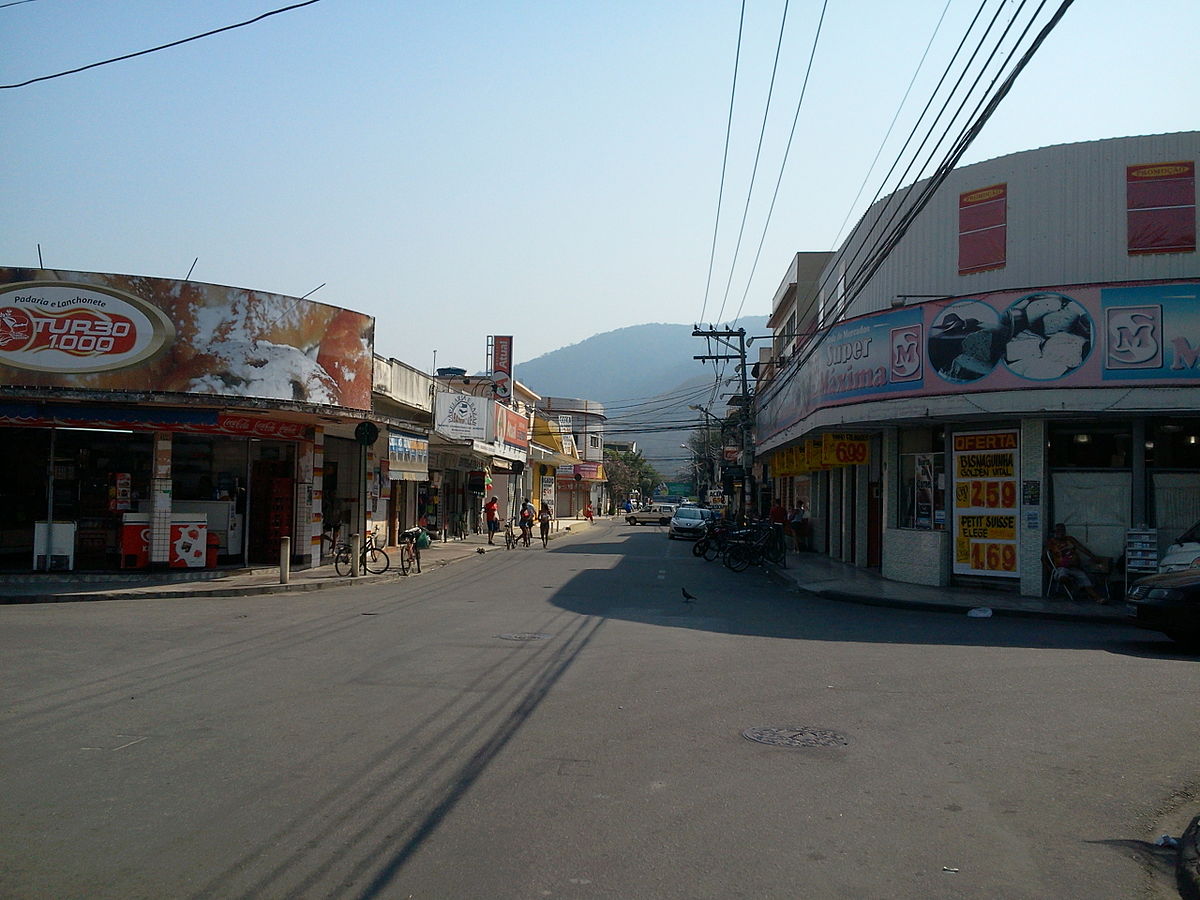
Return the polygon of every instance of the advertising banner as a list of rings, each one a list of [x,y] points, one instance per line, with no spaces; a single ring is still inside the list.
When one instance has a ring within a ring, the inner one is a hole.
[[[374,319],[366,315],[302,299],[187,281],[90,273],[0,268],[0,379],[7,384],[101,390],[157,391],[295,401],[370,410]]]
[[[497,442],[516,450],[527,451],[529,447],[529,421],[527,417],[509,407],[496,403],[496,425],[495,432]]]
[[[953,509],[954,547],[953,573],[1018,578],[1017,567],[1019,436],[1018,431],[990,431],[954,434],[953,441],[954,503]]]
[[[833,466],[845,466],[863,464],[868,461],[869,449],[869,442],[867,436],[856,434],[830,433],[822,436],[822,457],[827,464]]]
[[[437,392],[435,399],[435,429],[445,436],[455,440],[475,440],[486,441],[488,437],[489,408],[493,402],[488,398],[448,392]]]
[[[863,316],[831,326],[811,356],[803,351],[762,392],[755,424],[762,444],[819,410],[862,401],[1003,391],[1148,385],[1200,385],[1200,281],[1051,288],[1037,291],[1001,292],[924,302],[917,305]]]
[[[426,437],[388,430],[388,447],[387,476],[388,480],[424,481],[428,479],[429,445]]]
[[[512,336],[493,336],[493,368],[492,375],[496,397],[503,401],[507,400],[511,397],[512,389]]]
[[[543,475],[540,479],[540,495],[542,506],[548,505],[552,508],[555,495],[555,476]]]

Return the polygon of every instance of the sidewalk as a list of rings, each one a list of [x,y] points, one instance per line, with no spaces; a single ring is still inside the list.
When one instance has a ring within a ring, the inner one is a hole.
[[[353,583],[382,583],[420,576],[415,572],[402,575],[398,567],[399,548],[388,547],[392,567],[381,575],[339,576],[331,563],[308,569],[291,569],[288,584],[280,584],[280,566],[233,567],[210,570],[167,570],[120,573],[20,573],[0,574],[0,605],[128,599],[157,599],[199,597],[234,597],[346,587]],[[523,546],[508,552],[500,532],[494,545],[488,545],[486,533],[468,535],[465,539],[434,543],[420,554],[422,571],[428,572],[449,564],[495,552],[530,553],[543,550],[535,528],[533,545],[527,550]],[[561,520],[560,528],[550,532],[550,540],[555,541],[575,531],[579,525],[572,520]]]
[[[987,609],[994,616],[1011,616],[1128,625],[1123,598],[1116,597],[1106,605],[1093,602],[1023,597],[1009,591],[947,587],[934,587],[890,581],[875,573],[813,553],[789,552],[786,567],[769,569],[772,578],[784,585],[829,599],[868,605],[947,612],[965,613],[974,609]]]
[[[338,576],[331,564],[309,569],[292,569],[288,585],[280,584],[279,566],[189,571],[183,570],[127,573],[0,574],[0,604],[70,602],[115,599],[157,599],[191,597],[233,597],[344,587],[352,583],[376,583],[403,579],[396,566],[398,553],[389,548],[393,567],[383,575]],[[973,609],[988,608],[992,615],[1036,617],[1059,620],[1125,624],[1124,603],[1118,598],[1108,605],[1055,599],[1026,598],[1004,591],[930,587],[889,581],[874,573],[813,553],[790,553],[785,568],[770,567],[767,571],[780,584],[832,600],[879,606],[964,613]],[[541,550],[536,531],[532,548],[507,551],[499,534],[496,545],[488,546],[485,534],[472,534],[461,540],[434,543],[421,553],[424,572],[492,552],[533,552]],[[584,520],[561,519],[549,537],[554,541],[587,527]],[[622,519],[597,518],[597,524],[621,525]]]

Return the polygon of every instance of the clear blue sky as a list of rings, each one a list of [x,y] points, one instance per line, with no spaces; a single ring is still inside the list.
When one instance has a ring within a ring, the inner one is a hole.
[[[0,265],[36,266],[39,242],[47,268],[184,277],[196,256],[195,280],[298,296],[326,283],[312,298],[376,316],[376,352],[417,365],[483,366],[486,335],[512,333],[519,362],[606,330],[648,322],[695,322],[704,303],[740,9],[738,0],[443,3],[326,0],[256,24],[151,55],[0,93],[4,122]],[[727,300],[725,290],[760,126],[784,0],[748,0],[721,231],[705,321],[742,313],[764,315],[794,251],[831,249],[944,7],[946,0],[830,0],[804,107],[756,274],[748,280],[802,81],[821,1],[792,0],[754,200]],[[1200,29],[1197,0],[1077,0],[964,159],[966,163],[1049,144],[1197,128],[1195,41]],[[9,84],[183,38],[287,5],[285,0],[36,1],[0,7],[0,83]],[[866,207],[978,6],[977,0],[951,0],[929,58],[854,215]]]

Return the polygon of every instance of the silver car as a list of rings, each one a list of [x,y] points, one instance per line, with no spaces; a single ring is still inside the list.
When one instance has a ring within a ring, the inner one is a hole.
[[[682,538],[697,539],[705,533],[705,527],[708,520],[704,510],[694,507],[682,507],[676,510],[669,523],[668,532],[669,539]]]

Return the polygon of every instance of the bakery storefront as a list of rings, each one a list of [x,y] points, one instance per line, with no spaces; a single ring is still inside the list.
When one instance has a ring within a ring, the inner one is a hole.
[[[372,318],[305,300],[199,283],[93,273],[0,269],[0,465],[5,473],[0,492],[6,519],[0,531],[0,566],[9,571],[117,570],[149,567],[206,568],[221,563],[277,563],[283,537],[290,537],[294,561],[303,565],[319,555],[323,460],[327,430],[351,428],[368,415]]]

